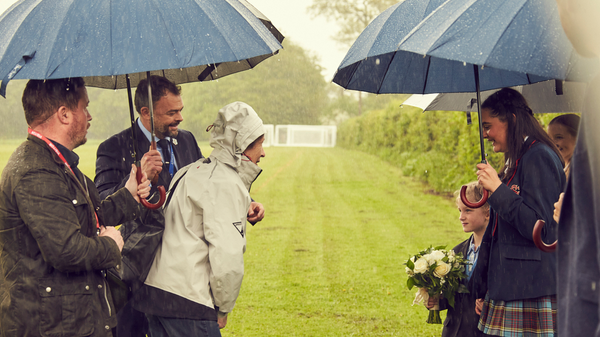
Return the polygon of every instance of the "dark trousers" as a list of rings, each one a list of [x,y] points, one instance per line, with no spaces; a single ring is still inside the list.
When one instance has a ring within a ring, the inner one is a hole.
[[[188,319],[168,318],[160,316],[147,315],[150,330],[152,337],[221,337],[220,330],[217,321],[195,320]]]
[[[145,337],[147,333],[149,337],[152,336],[147,332],[149,331],[148,326],[148,322],[145,314],[136,310],[132,306],[132,300],[129,300],[121,310],[117,314],[117,321],[116,334],[112,333],[117,337]]]

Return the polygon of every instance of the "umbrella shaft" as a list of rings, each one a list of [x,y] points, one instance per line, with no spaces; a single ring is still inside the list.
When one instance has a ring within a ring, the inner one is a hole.
[[[481,160],[482,164],[486,162],[484,145],[483,128],[482,123],[481,100],[480,90],[479,75],[478,66],[474,64],[474,73],[476,89],[477,101],[477,106],[479,129],[480,142]]]
[[[134,161],[137,161],[137,154],[136,156],[137,148],[136,150],[137,144],[137,139],[134,125],[135,121],[133,103],[130,80],[129,74],[126,74],[126,79],[127,89],[129,104],[130,115],[131,125],[131,131],[132,143],[133,145],[131,154]]]
[[[153,110],[152,93],[150,76],[150,72],[148,70],[147,75],[148,95],[148,106],[150,115],[151,135],[151,141],[154,142],[155,136],[154,121]]]

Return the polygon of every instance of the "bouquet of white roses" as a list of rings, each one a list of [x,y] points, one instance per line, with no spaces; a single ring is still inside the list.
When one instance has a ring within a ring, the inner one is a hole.
[[[465,271],[465,267],[468,262],[463,258],[462,253],[455,254],[453,250],[444,250],[445,246],[439,246],[435,248],[431,247],[411,257],[405,263],[408,276],[407,285],[409,290],[416,286],[418,289],[413,305],[422,302],[426,305],[431,295],[438,298],[442,294],[448,301],[449,305],[454,306],[454,299],[455,293],[464,293],[468,292],[466,288],[460,281],[466,277]],[[436,306],[430,310],[427,323],[442,324],[439,314],[439,306]]]

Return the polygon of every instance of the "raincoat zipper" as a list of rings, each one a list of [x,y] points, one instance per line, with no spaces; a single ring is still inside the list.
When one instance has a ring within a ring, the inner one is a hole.
[[[105,278],[103,278],[103,283],[104,283],[103,287],[104,291],[104,298],[106,302],[108,310],[109,317],[113,316],[112,315],[112,312],[110,304],[108,300],[107,293],[107,286]],[[105,271],[103,271],[102,274],[105,275]]]

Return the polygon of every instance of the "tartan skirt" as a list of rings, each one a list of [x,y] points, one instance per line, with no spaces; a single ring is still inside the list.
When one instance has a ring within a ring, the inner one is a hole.
[[[556,295],[540,297],[534,299],[518,300],[505,302],[492,300],[486,295],[478,327],[481,331],[487,335],[510,337],[557,337],[557,332],[556,327],[557,319],[556,315],[557,311],[557,306]]]

